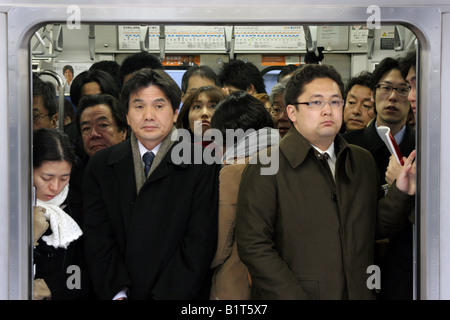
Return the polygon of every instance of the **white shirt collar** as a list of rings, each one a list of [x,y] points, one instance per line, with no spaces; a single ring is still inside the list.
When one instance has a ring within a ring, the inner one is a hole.
[[[160,143],[151,150],[146,149],[143,145],[139,140],[137,140],[139,148],[139,150],[141,158],[142,160],[142,158],[145,153],[149,151],[153,152],[156,157],[156,155],[161,145],[161,143]]]
[[[317,147],[313,145],[312,145],[320,154],[324,154],[326,152],[329,156],[330,158],[328,159],[332,161],[332,163],[335,163],[336,158],[334,144],[334,140],[332,143],[326,151],[323,151]]]

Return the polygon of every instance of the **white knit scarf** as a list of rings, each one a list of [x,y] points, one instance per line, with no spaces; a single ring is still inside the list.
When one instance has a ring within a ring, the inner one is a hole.
[[[42,201],[37,198],[37,206],[40,206],[46,209],[44,216],[49,223],[52,233],[51,235],[41,237],[47,244],[56,248],[60,247],[65,248],[73,241],[80,237],[83,234],[80,228],[73,218],[68,215],[64,210],[59,207],[62,205],[68,195],[69,187],[68,183],[65,188],[59,194],[49,201]]]

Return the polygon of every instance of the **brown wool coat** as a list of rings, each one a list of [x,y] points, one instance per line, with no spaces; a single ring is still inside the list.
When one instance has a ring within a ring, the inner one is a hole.
[[[212,280],[210,299],[215,300],[246,300],[250,298],[250,286],[247,268],[240,260],[237,250],[237,244],[235,234],[236,210],[236,205],[238,193],[242,172],[245,168],[245,164],[231,164],[223,167],[220,172],[219,183],[219,207],[218,244],[216,254],[210,266],[215,269]]]
[[[375,299],[374,291],[367,288],[367,268],[373,264],[374,242],[377,235],[384,236],[399,231],[406,221],[412,202],[411,197],[392,186],[385,198],[380,186],[378,172],[374,159],[369,152],[359,147],[347,144],[339,135],[335,138],[336,162],[336,183],[331,175],[328,165],[308,141],[293,127],[281,141],[279,147],[279,171],[273,175],[260,175],[261,164],[249,164],[243,172],[237,204],[236,234],[239,256],[248,268],[252,279],[252,299]]]

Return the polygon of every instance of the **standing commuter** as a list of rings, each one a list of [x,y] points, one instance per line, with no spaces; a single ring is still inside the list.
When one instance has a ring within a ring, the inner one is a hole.
[[[161,69],[142,69],[126,82],[121,93],[121,101],[127,112],[127,121],[131,130],[130,138],[116,145],[96,152],[90,159],[85,171],[83,189],[85,215],[86,257],[95,292],[102,299],[200,299],[209,297],[211,271],[209,266],[215,252],[217,239],[218,183],[219,165],[194,162],[194,156],[203,147],[184,141],[176,141],[175,124],[181,99],[181,90],[172,78]]]
[[[364,129],[375,116],[375,110],[373,99],[373,92],[371,88],[371,73],[367,72],[363,72],[351,78],[348,83],[346,89],[344,111],[344,131],[347,132],[360,129]]]
[[[277,145],[279,141],[279,135],[273,127],[273,120],[261,102],[243,91],[238,91],[231,94],[219,104],[212,120],[212,127],[220,131],[225,138],[228,130],[242,130],[242,134],[236,134],[238,140],[234,145],[228,146],[224,138],[225,153],[223,167],[220,172],[219,201],[219,222],[217,250],[211,266],[214,270],[211,291],[211,300],[246,300],[250,299],[251,280],[246,267],[240,260],[237,250],[237,243],[235,235],[236,213],[236,205],[241,174],[245,167],[246,163],[260,151],[266,149],[272,145]]]
[[[284,78],[274,85],[271,91],[270,96],[270,102],[271,104],[270,113],[274,121],[275,128],[279,131],[281,138],[285,136],[285,135],[289,130],[292,126],[292,124],[286,113],[286,106],[284,100],[284,93],[288,79],[289,78]]]
[[[249,270],[252,281],[252,299],[375,299],[375,293],[368,283],[368,268],[373,265],[374,242],[376,237],[397,232],[402,228],[412,205],[411,199],[415,193],[415,170],[411,164],[416,152],[410,155],[401,174],[385,196],[380,184],[377,168],[371,155],[367,150],[347,143],[338,133],[342,125],[343,89],[344,85],[338,72],[331,66],[319,64],[309,64],[294,73],[287,84],[285,95],[286,109],[293,126],[272,152],[279,152],[279,169],[274,175],[262,175],[262,169],[269,165],[261,161],[247,166],[242,175],[237,204],[236,236],[239,256]]]
[[[390,240],[382,264],[381,290],[379,295],[380,299],[387,300],[412,300],[414,291],[413,282],[413,226],[415,222],[415,210],[411,210],[411,213],[403,231],[393,236]],[[407,83],[411,88],[407,98],[411,105],[415,117],[417,108],[416,95],[416,51],[414,50],[407,53],[405,57],[401,59],[402,71]],[[389,185],[394,183],[401,171],[402,167],[392,155],[386,170],[386,181]]]
[[[33,212],[33,262],[34,266],[33,295],[33,300],[65,300],[94,298],[86,268],[84,257],[82,222],[83,217],[82,208],[77,201],[73,201],[73,193],[69,185],[71,169],[75,161],[75,156],[72,144],[67,136],[57,129],[41,128],[33,132],[33,182],[36,192],[36,205]]]
[[[56,90],[54,85],[50,82],[42,80],[35,75],[33,78],[33,93],[32,110],[33,130],[36,130],[40,128],[57,128],[58,120],[58,106],[56,98]]]

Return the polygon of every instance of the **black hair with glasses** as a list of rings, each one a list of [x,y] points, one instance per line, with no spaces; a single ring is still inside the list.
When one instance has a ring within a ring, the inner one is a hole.
[[[297,100],[300,95],[304,92],[304,86],[310,83],[314,80],[320,78],[328,78],[336,82],[340,90],[341,96],[343,95],[344,91],[344,84],[341,76],[337,70],[331,65],[323,64],[308,64],[295,71],[290,78],[286,86],[284,97],[286,106],[290,104],[297,106],[298,101]]]
[[[42,80],[36,76],[37,77],[33,77],[33,85],[32,89],[33,93],[33,97],[41,96],[43,100],[44,106],[48,111],[47,115],[51,118],[55,114],[58,112],[58,103],[56,97],[56,90],[54,85],[50,82]]]
[[[386,57],[376,66],[372,74],[372,77],[371,88],[373,91],[375,96],[376,87],[379,83],[380,79],[385,75],[392,70],[396,69],[400,71],[401,73],[402,69],[399,59],[395,59],[391,57]],[[406,84],[406,79],[405,82]]]

